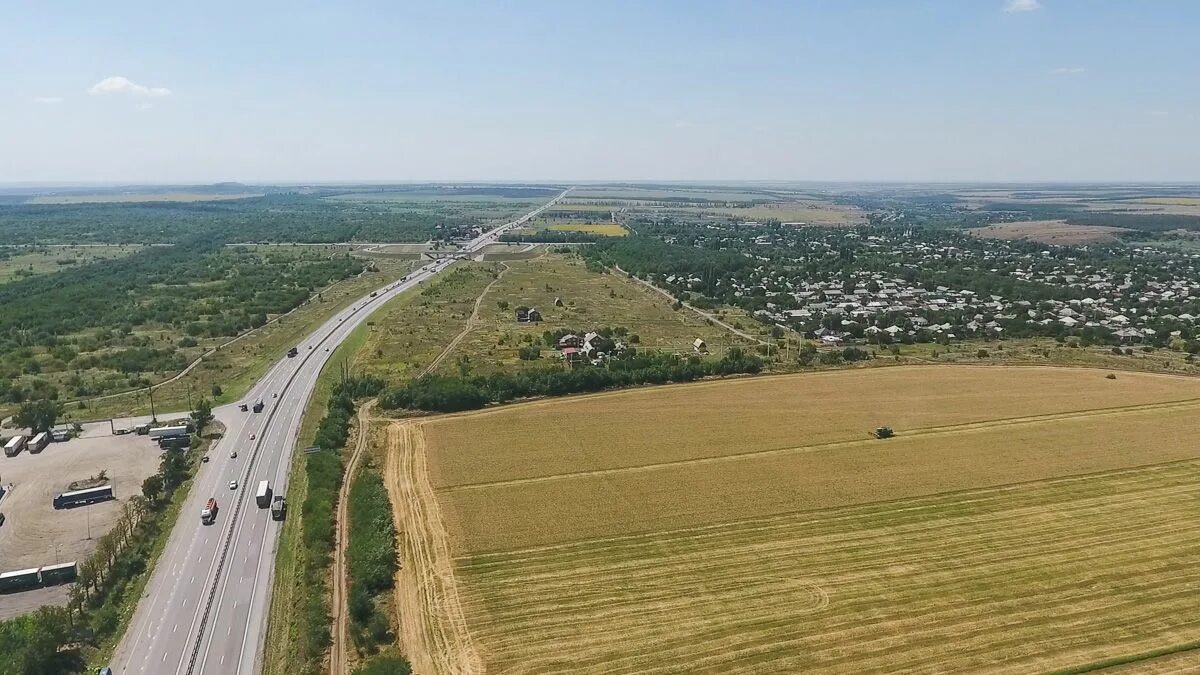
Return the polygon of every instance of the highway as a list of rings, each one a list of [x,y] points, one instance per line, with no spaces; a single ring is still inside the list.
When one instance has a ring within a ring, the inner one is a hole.
[[[376,297],[363,297],[335,315],[299,344],[296,358],[282,358],[250,390],[241,403],[265,402],[262,413],[240,412],[236,403],[213,411],[226,426],[226,434],[209,450],[210,461],[201,465],[187,499],[130,624],[115,651],[112,664],[115,673],[182,673],[247,674],[261,672],[275,556],[281,523],[271,519],[269,509],[256,507],[254,492],[259,481],[269,480],[275,494],[286,494],[288,474],[301,420],[322,368],[336,347],[361,323],[388,300],[423,283],[451,265],[452,260],[436,260],[410,273],[405,280],[376,290]],[[476,253],[495,241],[502,233],[529,220],[570,193],[570,187],[544,205],[461,246],[463,253]],[[201,509],[210,497],[217,499],[219,510],[214,524],[205,526],[200,521]],[[300,504],[289,499],[289,517],[295,517]],[[235,490],[228,486],[232,480],[239,482]]]

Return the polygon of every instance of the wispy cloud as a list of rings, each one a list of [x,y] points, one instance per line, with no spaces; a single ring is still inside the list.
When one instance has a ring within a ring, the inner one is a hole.
[[[135,109],[141,111],[148,110],[152,108],[153,104],[146,102],[140,102],[135,105]]]
[[[40,96],[32,98],[33,102],[41,104],[58,104],[63,102],[65,100],[61,97],[53,96]]]
[[[1041,9],[1042,6],[1039,0],[1007,0],[1003,8],[1005,12],[1029,12]]]
[[[91,95],[114,94],[123,94],[141,97],[163,97],[171,95],[171,90],[163,87],[148,87],[134,82],[122,76],[116,76],[103,79],[88,90]]]
[[[1146,110],[1146,115],[1153,117],[1167,117],[1171,114],[1167,111],[1163,110]]]
[[[1070,67],[1059,67],[1049,70],[1050,74],[1064,76],[1084,74],[1087,68],[1075,66]]]

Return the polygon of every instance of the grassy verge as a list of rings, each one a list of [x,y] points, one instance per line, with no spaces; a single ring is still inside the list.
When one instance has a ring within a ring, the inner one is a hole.
[[[301,508],[292,508],[283,529],[276,555],[274,581],[266,642],[263,671],[267,675],[291,675],[305,659],[306,638],[304,634],[303,613],[297,610],[311,603],[315,597],[325,599],[324,587],[314,588],[305,582],[304,519]],[[303,418],[290,470],[288,496],[289,502],[297,507],[307,501],[310,493],[308,457],[300,450],[315,444],[322,420],[332,398],[341,372],[352,365],[373,327],[371,321],[358,326],[345,341],[337,347],[324,367]],[[406,301],[407,294],[388,302],[388,306]]]
[[[411,270],[414,262],[387,256],[371,257],[378,270],[339,282],[280,320],[262,327],[205,358],[185,376],[156,388],[154,392],[154,407],[158,412],[188,409],[189,400],[204,396],[214,400],[214,405],[232,402],[240,398],[287,349],[297,344],[335,313],[355,302],[372,290],[397,279]],[[150,413],[150,401],[145,389],[124,394],[70,405],[65,412],[67,419],[97,419]]]

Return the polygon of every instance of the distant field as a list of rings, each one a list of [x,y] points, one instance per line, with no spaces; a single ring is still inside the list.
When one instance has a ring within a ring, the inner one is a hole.
[[[11,254],[7,257],[0,257],[0,284],[14,279],[50,273],[66,269],[72,266],[121,257],[138,252],[143,247],[135,245],[112,245],[110,246],[55,246],[38,249],[8,248],[0,246],[0,255]]]
[[[566,231],[579,232],[604,236],[628,236],[628,231],[619,224],[613,223],[558,223],[549,225],[546,229],[557,231]]]
[[[494,202],[530,205],[531,209],[550,199],[552,195],[545,198],[512,197],[478,194],[461,194],[433,193],[398,191],[379,191],[377,192],[356,192],[328,196],[324,198],[331,201],[372,202],[437,202],[452,203],[459,202],[471,204]]]
[[[599,212],[608,213],[612,211],[620,209],[622,207],[602,204],[565,202],[561,202],[543,213],[551,217],[557,212],[567,213],[572,212]]]
[[[697,188],[659,189],[649,189],[614,187],[610,188],[603,187],[590,188],[585,187],[574,190],[570,196],[574,199],[598,199],[643,200],[650,201],[668,199],[690,199],[702,201],[753,201],[774,199],[770,195],[749,191],[725,190],[708,190]]]
[[[392,425],[388,472],[407,561],[396,596],[402,608],[424,612],[401,640],[425,672],[447,672],[474,664],[490,671],[653,672],[1015,672],[1048,671],[1200,640],[1193,565],[1200,529],[1194,518],[1200,451],[1191,440],[1200,430],[1200,380],[1080,369],[931,366],[847,371],[702,383],[545,401]],[[896,428],[896,438],[876,441],[867,432],[883,423]]]
[[[707,212],[715,212],[748,220],[779,220],[785,222],[801,222],[806,224],[823,225],[864,224],[866,220],[865,213],[850,207],[841,207],[830,203],[820,202],[785,202],[777,204],[771,204],[740,208],[706,209]]]
[[[1049,244],[1070,245],[1093,243],[1110,243],[1117,240],[1116,235],[1127,230],[1117,227],[1069,224],[1060,220],[1049,220],[1045,221],[1027,221],[997,224],[968,230],[970,234],[983,238],[993,239],[1030,240]]]
[[[1166,205],[1195,206],[1200,206],[1200,197],[1155,197],[1151,198],[1144,198],[1133,200],[1140,203]]]
[[[70,204],[103,203],[178,202],[220,201],[242,199],[262,196],[261,193],[227,194],[219,194],[176,192],[163,193],[96,194],[90,195],[45,195],[32,198],[26,203],[33,204]]]

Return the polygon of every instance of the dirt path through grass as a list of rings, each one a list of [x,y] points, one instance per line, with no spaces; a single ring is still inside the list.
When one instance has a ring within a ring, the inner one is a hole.
[[[367,446],[370,430],[370,414],[376,402],[372,400],[363,403],[358,410],[357,436],[353,452],[348,462],[338,497],[336,516],[335,552],[333,564],[332,602],[333,618],[332,640],[330,653],[331,673],[338,675],[350,673],[353,651],[349,636],[349,618],[348,601],[349,581],[347,573],[346,556],[349,534],[348,511],[348,497],[355,472]]]
[[[490,290],[501,281],[505,273],[511,269],[509,265],[501,263],[503,268],[497,275],[481,292],[474,304],[472,313],[468,318],[465,326],[446,346],[418,375],[418,378],[433,372],[457,347],[461,342],[479,323],[479,313],[483,302]]]

